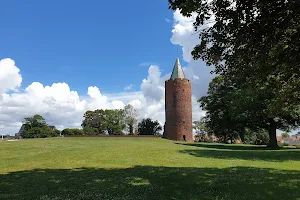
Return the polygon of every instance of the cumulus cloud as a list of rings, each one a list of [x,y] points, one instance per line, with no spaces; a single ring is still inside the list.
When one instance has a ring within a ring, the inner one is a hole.
[[[192,92],[195,97],[198,98],[206,94],[207,93],[208,85],[211,80],[214,76],[214,75],[210,73],[213,69],[213,67],[206,66],[205,62],[201,60],[193,60],[192,55],[191,57],[191,52],[196,45],[200,43],[199,34],[194,31],[193,23],[197,17],[195,13],[190,17],[183,17],[179,10],[177,10],[173,13],[174,23],[172,31],[172,36],[170,40],[172,44],[181,46],[183,54],[183,58],[188,64],[184,69],[186,77],[192,80]]]
[[[154,65],[151,65],[149,68],[148,73],[148,77],[142,81],[141,88],[142,91],[144,95],[148,100],[157,102],[160,101],[164,94],[164,87],[162,84],[161,76],[161,72],[158,66]]]
[[[130,104],[139,110],[139,120],[148,117],[159,121],[163,126],[165,119],[165,115],[164,111],[165,105],[164,97],[165,93],[165,81],[170,78],[172,68],[167,74],[162,74],[159,66],[148,63],[148,73],[142,81],[141,79],[140,91],[136,92],[130,92],[131,85],[125,88],[125,92],[116,93],[102,94],[98,87],[94,86],[88,86],[86,96],[79,95],[77,91],[73,91],[67,83],[54,83],[48,86],[38,82],[34,82],[21,91],[16,91],[20,88],[22,81],[20,70],[12,59],[4,59],[0,61],[0,126],[3,126],[3,132],[12,134],[18,131],[24,118],[36,114],[40,114],[45,117],[48,123],[62,129],[66,127],[80,127],[83,117],[84,112],[88,110],[103,109],[117,109],[124,108],[125,105]],[[171,43],[181,46],[183,53],[183,58],[188,64],[184,68],[185,74],[192,82],[192,94],[193,120],[197,120],[205,114],[199,107],[196,99],[207,93],[208,84],[213,76],[209,72],[213,69],[208,67],[201,61],[194,61],[191,56],[191,52],[193,48],[199,41],[198,35],[194,34],[193,23],[195,16],[188,18],[182,16],[178,10],[174,14],[174,22],[171,39]],[[176,62],[174,57],[174,62],[170,66]]]
[[[19,68],[16,65],[15,67],[15,63],[12,59],[8,58],[6,59],[0,60],[0,94],[4,93],[10,90],[16,90],[20,87],[22,80],[22,79]]]

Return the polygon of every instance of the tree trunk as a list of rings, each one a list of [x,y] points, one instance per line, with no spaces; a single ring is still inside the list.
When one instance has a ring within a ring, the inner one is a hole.
[[[269,121],[270,123],[268,128],[269,136],[270,141],[269,142],[268,147],[273,148],[279,148],[278,144],[277,143],[276,133],[277,125],[275,121],[273,120],[275,119],[270,119]]]
[[[223,143],[227,144],[227,136],[228,135],[224,134],[224,138]]]
[[[241,139],[242,143],[245,143],[245,133],[242,131],[240,131],[239,135]]]
[[[129,125],[130,133],[130,135],[133,135],[133,125]]]

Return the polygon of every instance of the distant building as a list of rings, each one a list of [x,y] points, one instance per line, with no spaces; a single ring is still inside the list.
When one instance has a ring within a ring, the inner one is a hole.
[[[282,136],[277,136],[277,141],[281,143],[287,143],[291,145],[300,144],[300,134],[297,134],[293,135],[287,138],[283,138]]]
[[[297,140],[300,140],[300,133],[296,134],[291,136],[293,137]]]

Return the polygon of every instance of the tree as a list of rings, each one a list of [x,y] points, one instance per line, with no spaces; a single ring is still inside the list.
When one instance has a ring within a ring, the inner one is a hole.
[[[60,135],[60,131],[56,130],[53,130],[49,128],[45,120],[41,115],[36,114],[32,117],[28,117],[23,119],[25,120],[24,127],[25,125],[24,130],[22,133],[22,137],[25,138],[41,138],[52,137],[56,137]]]
[[[262,145],[266,145],[269,144],[269,135],[267,130],[263,129],[252,130],[246,127],[244,136],[245,140],[245,143],[250,144]]]
[[[84,114],[84,119],[82,123],[82,125],[83,129],[92,134],[95,134],[94,130],[96,129],[94,128],[98,129],[98,134],[103,134],[106,130],[110,135],[115,134],[122,134],[122,131],[125,127],[125,119],[124,110],[120,109],[110,110],[104,110],[100,109],[102,110],[88,111]]]
[[[201,120],[195,121],[193,123],[193,129],[195,130],[196,134],[199,138],[199,141],[206,141],[208,135],[210,135],[209,132],[209,130],[207,126],[204,118],[199,119]]]
[[[129,105],[125,106],[124,111],[125,117],[125,121],[127,125],[129,128],[129,134],[132,135],[133,135],[134,128],[133,128],[134,126],[137,122],[136,117],[138,116],[138,112],[132,105],[128,104]]]
[[[36,114],[32,117],[30,117],[24,118],[25,122],[24,124],[25,126],[25,131],[27,128],[27,130],[31,128],[37,128],[35,127],[43,128],[47,126],[47,124],[45,120],[41,115],[37,114]]]
[[[138,124],[138,129],[139,135],[159,135],[159,133],[162,129],[162,127],[157,120],[155,121],[153,121],[149,118],[145,118],[147,119],[144,119],[140,122]]]
[[[117,109],[113,110],[105,110],[104,113],[104,119],[103,124],[104,130],[107,130],[108,134],[111,135],[116,135],[123,134],[123,129],[126,127],[125,120],[124,110],[122,109]]]
[[[195,47],[192,53],[194,59],[202,59],[209,65],[215,65],[214,72],[223,76],[225,82],[230,82],[236,87],[235,96],[240,98],[240,102],[244,104],[237,104],[235,110],[239,117],[244,116],[253,121],[252,125],[260,127],[268,130],[270,138],[269,146],[277,147],[276,133],[276,129],[286,130],[289,129],[294,129],[299,126],[300,118],[299,104],[300,92],[300,75],[299,70],[300,56],[298,47],[300,43],[300,14],[300,2],[296,0],[281,1],[281,0],[270,1],[256,0],[251,1],[247,0],[216,0],[212,1],[208,0],[199,1],[183,0],[168,0],[172,10],[179,9],[184,16],[191,16],[192,13],[196,13],[197,17],[194,23],[195,30],[199,32],[200,42]]]
[[[198,101],[203,110],[206,111],[206,115],[204,118],[207,128],[217,137],[222,139],[224,143],[227,143],[227,140],[230,139],[232,144],[234,140],[239,138],[239,133],[242,133],[245,126],[246,125],[244,121],[239,121],[239,118],[232,116],[231,109],[231,105],[235,103],[232,98],[231,94],[233,90],[231,86],[226,84],[221,76],[217,76],[210,82],[208,92],[206,96],[201,97]]]
[[[84,128],[94,128],[98,129],[98,133],[103,133],[105,128],[104,127],[105,115],[105,111],[101,109],[101,110],[98,109],[94,111],[89,111],[85,112],[84,116],[84,119],[81,126]]]
[[[286,132],[284,132],[281,134],[282,138],[289,138],[291,136]]]

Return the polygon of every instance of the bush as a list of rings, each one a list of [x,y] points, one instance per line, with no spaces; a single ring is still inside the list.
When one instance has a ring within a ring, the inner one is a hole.
[[[83,129],[84,135],[98,135],[99,134],[99,130],[96,128],[86,127]]]
[[[249,130],[251,131],[246,132],[244,138],[246,144],[264,145],[267,145],[269,142],[269,136],[268,132],[264,130],[260,130],[256,132]]]
[[[50,129],[47,127],[34,127],[23,131],[22,136],[24,138],[40,138],[55,137],[59,136],[59,131],[57,130],[54,131]]]
[[[281,145],[286,146],[290,146],[290,144],[285,142]]]
[[[67,128],[62,131],[62,135],[71,136],[73,136],[84,135],[84,131],[81,129],[75,129]]]

